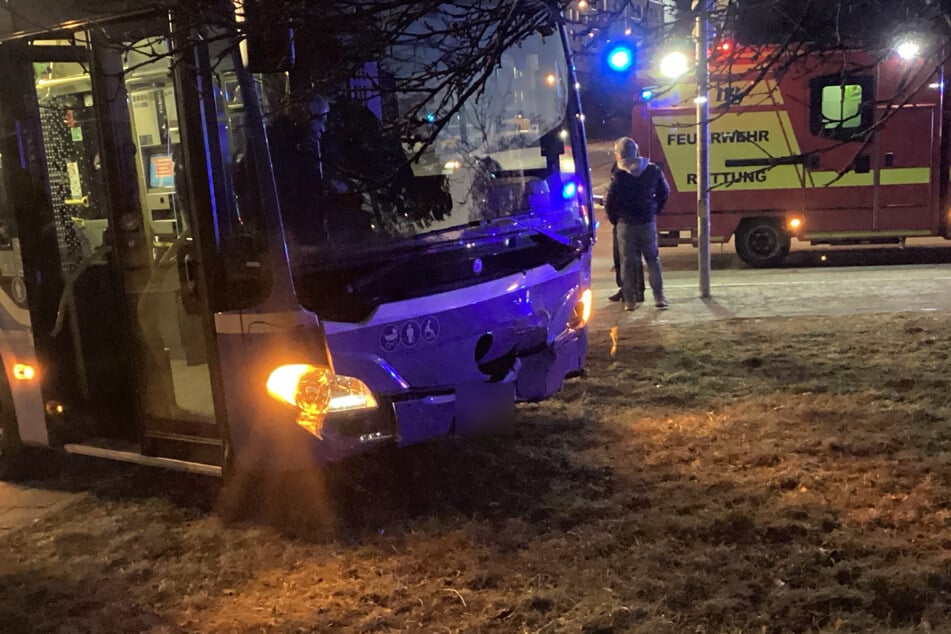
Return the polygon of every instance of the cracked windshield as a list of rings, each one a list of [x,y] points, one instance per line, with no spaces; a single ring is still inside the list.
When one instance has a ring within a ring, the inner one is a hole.
[[[373,253],[386,252],[404,240],[426,233],[459,237],[448,229],[489,224],[496,219],[517,216],[567,234],[583,231],[586,222],[579,210],[572,148],[568,129],[568,72],[559,38],[537,36],[506,52],[483,86],[443,85],[434,69],[440,51],[413,45],[391,47],[389,59],[364,64],[362,75],[339,83],[338,88],[298,88],[286,74],[260,77],[261,92],[268,112],[267,125],[283,217],[294,257],[327,267]]]

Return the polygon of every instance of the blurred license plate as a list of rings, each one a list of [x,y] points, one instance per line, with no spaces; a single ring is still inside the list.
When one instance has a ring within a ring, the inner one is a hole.
[[[515,396],[514,383],[467,383],[456,386],[455,403],[455,425],[457,434],[465,435],[511,433],[514,428]]]

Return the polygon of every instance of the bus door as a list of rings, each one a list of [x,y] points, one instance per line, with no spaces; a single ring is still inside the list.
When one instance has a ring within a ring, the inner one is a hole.
[[[53,363],[60,367],[59,387],[67,393],[63,442],[138,441],[142,453],[214,464],[220,460],[220,435],[217,427],[210,369],[211,323],[187,199],[181,188],[179,116],[163,38],[141,29],[139,39],[118,44],[107,41],[99,30],[91,40],[76,32],[69,41],[35,42],[25,48],[19,71],[31,74],[33,108],[32,119],[40,160],[28,168],[42,172],[33,182],[44,182],[50,228],[23,258],[50,268],[48,260],[57,259],[57,275],[38,278],[37,297],[59,296],[58,302],[46,301],[36,340],[44,339],[55,352]],[[72,406],[85,411],[80,424],[69,416]],[[125,38],[133,31],[127,24],[122,30]]]

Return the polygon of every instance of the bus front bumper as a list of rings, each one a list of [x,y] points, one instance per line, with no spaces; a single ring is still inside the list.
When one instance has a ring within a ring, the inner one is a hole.
[[[355,454],[388,444],[405,446],[447,435],[472,436],[510,433],[514,428],[515,402],[546,398],[560,389],[566,377],[581,370],[587,344],[586,329],[580,329],[537,352],[519,357],[506,378],[499,382],[470,382],[442,388],[408,390],[380,399],[377,411],[370,414],[353,413],[346,416],[328,417],[322,434],[320,456],[324,460]]]

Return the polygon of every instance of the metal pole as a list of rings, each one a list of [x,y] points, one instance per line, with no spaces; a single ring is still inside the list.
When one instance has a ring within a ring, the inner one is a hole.
[[[710,136],[709,129],[709,76],[708,61],[710,0],[697,0],[696,69],[697,88],[696,107],[697,129],[697,199],[699,284],[700,296],[705,299],[711,297],[710,282],[711,261],[710,254],[710,218],[709,155]]]

